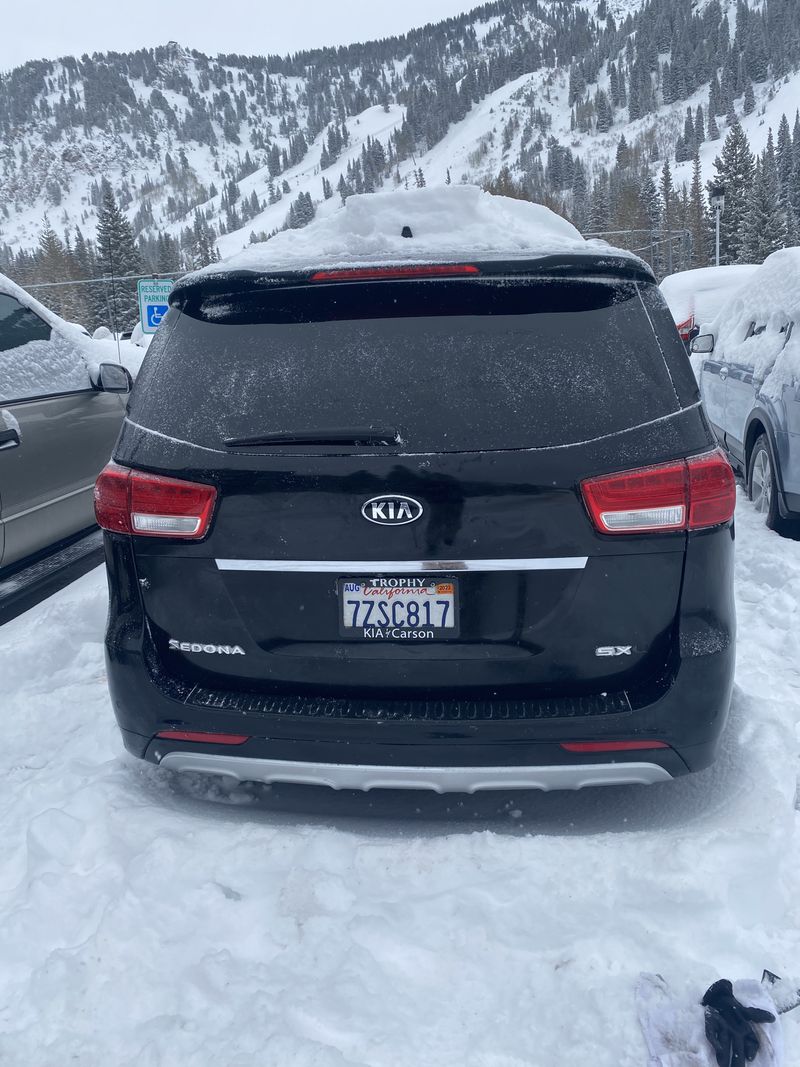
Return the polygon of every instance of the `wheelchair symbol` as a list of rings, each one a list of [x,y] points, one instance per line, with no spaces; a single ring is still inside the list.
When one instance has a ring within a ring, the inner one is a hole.
[[[167,303],[162,305],[147,305],[147,326],[152,329],[156,329],[160,325],[163,318],[169,309]]]

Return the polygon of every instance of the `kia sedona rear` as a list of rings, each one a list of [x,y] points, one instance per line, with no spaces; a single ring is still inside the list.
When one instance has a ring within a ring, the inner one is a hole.
[[[214,271],[188,277],[173,290],[169,314],[148,351],[111,464],[97,480],[96,509],[105,537],[111,600],[106,645],[112,703],[128,750],[155,764],[246,781],[307,783],[348,789],[419,788],[447,792],[661,782],[711,764],[728,711],[733,676],[735,623],[732,590],[734,483],[729,465],[713,443],[686,354],[650,271],[631,257],[588,251],[523,258],[482,257],[467,262],[292,271]]]

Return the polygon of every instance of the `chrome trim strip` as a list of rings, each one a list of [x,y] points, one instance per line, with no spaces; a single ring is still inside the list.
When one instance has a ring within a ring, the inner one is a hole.
[[[278,782],[329,787],[335,790],[409,789],[433,791],[437,793],[473,793],[492,790],[527,789],[548,790],[575,790],[590,786],[648,784],[671,780],[671,776],[663,767],[648,763],[617,763],[523,767],[427,767],[347,765],[263,759],[189,751],[172,751],[161,757],[160,765],[171,770],[226,776],[237,781]]]
[[[589,557],[558,557],[554,558],[453,560],[347,561],[250,560],[216,559],[216,566],[221,571],[333,573],[344,574],[370,574],[447,573],[463,571],[537,571],[580,570],[585,569]]]
[[[57,504],[84,493],[93,492],[94,488],[94,483],[89,485],[45,501],[28,509],[11,514],[6,515],[2,521],[8,523],[36,512],[50,506]]]

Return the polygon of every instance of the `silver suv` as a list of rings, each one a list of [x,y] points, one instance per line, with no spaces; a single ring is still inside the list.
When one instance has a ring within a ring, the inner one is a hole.
[[[727,302],[713,323],[705,326],[691,344],[692,359],[699,382],[706,413],[719,440],[745,481],[749,496],[770,527],[782,533],[796,533],[800,528],[800,247],[775,252]]]
[[[130,377],[126,369],[115,363],[92,364],[93,345],[79,329],[61,320],[0,274],[0,575],[93,526],[93,482],[111,453],[124,415],[124,403],[119,394],[130,390]]]

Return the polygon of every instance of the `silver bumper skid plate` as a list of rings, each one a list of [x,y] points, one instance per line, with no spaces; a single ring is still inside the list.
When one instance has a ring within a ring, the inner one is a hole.
[[[671,774],[656,764],[641,762],[543,766],[503,766],[433,767],[352,765],[297,762],[188,751],[174,751],[163,755],[160,765],[171,770],[223,776],[243,782],[282,783],[325,786],[338,790],[402,789],[431,790],[437,793],[474,793],[483,791],[516,789],[555,790],[575,790],[590,786],[648,784],[671,780]]]

